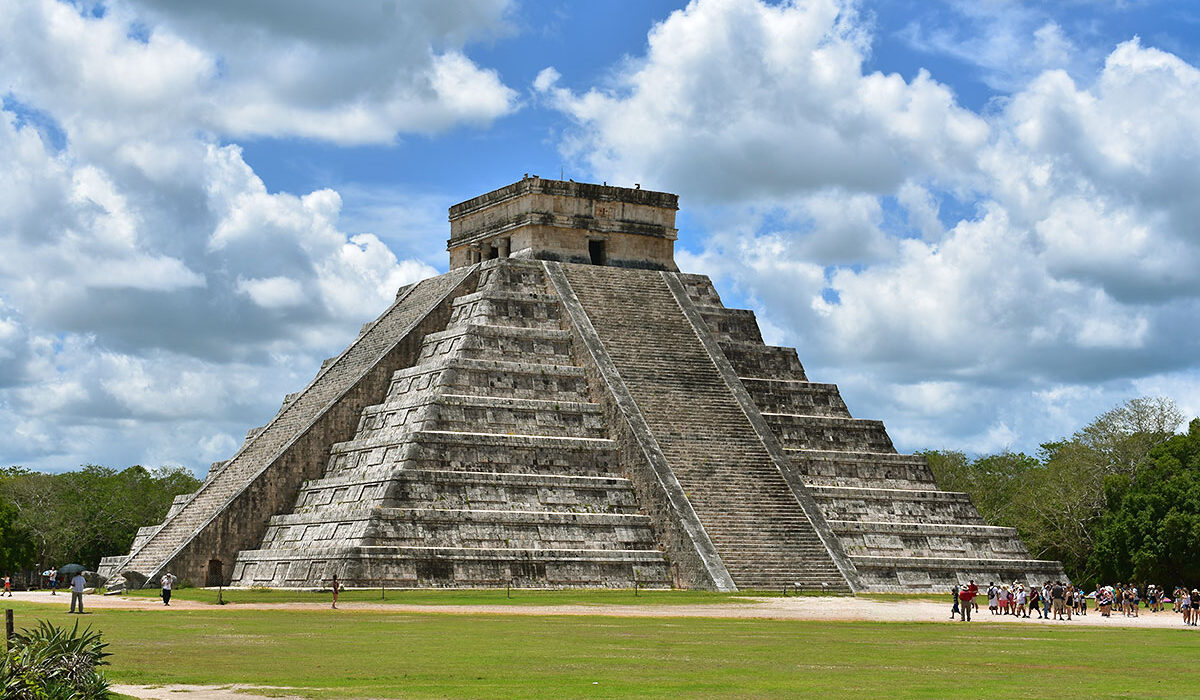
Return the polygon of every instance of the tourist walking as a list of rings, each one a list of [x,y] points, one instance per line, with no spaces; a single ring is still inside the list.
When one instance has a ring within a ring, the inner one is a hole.
[[[336,610],[339,593],[340,584],[336,572],[332,577],[332,608]]]
[[[957,584],[952,587],[951,595],[952,593],[952,608],[950,618],[952,621],[960,611],[960,601],[959,596],[960,592],[960,588]]]
[[[57,572],[52,570],[49,577],[49,586],[51,591],[51,595],[56,595],[56,591],[58,583]]]
[[[81,572],[77,572],[71,580],[71,600],[69,613],[73,613],[84,614],[83,595],[84,589],[86,585],[86,580]]]
[[[9,597],[12,597],[11,582],[10,576],[6,575],[3,579],[4,589],[3,594],[5,594]]]
[[[161,580],[161,595],[165,606],[169,606],[172,593],[173,584],[176,579],[171,573],[165,573]]]

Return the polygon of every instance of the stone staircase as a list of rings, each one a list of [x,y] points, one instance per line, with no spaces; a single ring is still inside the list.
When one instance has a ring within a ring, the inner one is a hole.
[[[799,583],[807,587],[847,592],[850,588],[797,500],[677,303],[663,276],[668,273],[562,264],[564,273],[687,497],[738,589],[775,589]],[[743,355],[764,366],[792,368],[795,355],[762,348],[761,339],[757,348],[747,343]],[[746,333],[750,330],[745,313],[728,314],[718,322],[708,308],[721,336]]]
[[[324,476],[304,482],[290,513],[272,517],[260,547],[240,553],[232,576],[236,585],[319,586],[336,571],[347,585],[436,586],[670,586],[671,580],[648,517],[640,512],[633,487],[623,475],[601,408],[590,400],[585,370],[574,361],[569,333],[564,330],[559,300],[548,288],[540,263],[497,259],[483,264],[476,290],[456,298],[446,329],[426,334],[416,365],[394,372],[384,402],[363,409],[353,438],[332,447]]]
[[[978,581],[1066,579],[1059,562],[1032,560],[1014,529],[987,526],[965,494],[940,491],[923,457],[897,454],[881,422],[853,419],[834,385],[809,382],[792,349],[766,347],[751,312],[725,309],[708,279],[701,275],[678,275],[744,386],[786,452],[790,463],[799,471],[825,519],[854,564],[864,589],[882,591],[942,590],[971,577]]]

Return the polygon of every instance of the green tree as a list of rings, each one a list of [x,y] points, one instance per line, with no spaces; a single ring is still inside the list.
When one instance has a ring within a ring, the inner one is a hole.
[[[14,527],[28,536],[38,568],[76,562],[94,569],[103,556],[122,553],[128,550],[139,527],[162,521],[175,495],[196,491],[200,482],[185,468],[161,468],[151,471],[137,465],[120,471],[97,465],[88,465],[77,471],[58,474],[47,474],[16,467],[0,471],[0,502],[12,505]]]
[[[1094,419],[1070,438],[1043,444],[1038,458],[1007,452],[970,459],[961,452],[931,451],[924,453],[942,489],[966,492],[989,524],[1015,527],[1033,557],[1061,560],[1068,575],[1076,581],[1093,581],[1100,573],[1095,556],[1097,530],[1110,507],[1112,494],[1118,494],[1141,479],[1153,449],[1171,437],[1183,418],[1171,399],[1160,397],[1143,397],[1124,402]]]
[[[1120,580],[1136,580],[1170,585],[1193,582],[1200,578],[1200,478],[1200,418],[1191,421],[1187,434],[1173,437],[1152,450],[1148,458],[1141,463],[1137,480],[1110,477],[1106,482],[1109,502],[1113,505],[1098,528],[1096,545],[1092,559],[1093,568],[1106,578]]]
[[[1184,416],[1169,397],[1141,397],[1126,401],[1101,415],[1075,434],[1072,441],[1092,452],[1098,464],[1108,473],[1123,474],[1135,479],[1141,465],[1154,447],[1171,437],[1183,422]]]
[[[10,572],[29,568],[35,566],[35,548],[32,540],[28,533],[18,523],[19,512],[13,504],[0,500],[0,572]]]

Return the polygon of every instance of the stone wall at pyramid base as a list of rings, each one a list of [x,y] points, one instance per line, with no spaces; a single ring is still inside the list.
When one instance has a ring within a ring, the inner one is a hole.
[[[950,557],[884,557],[852,556],[866,590],[873,592],[892,592],[905,593],[930,591],[944,592],[971,579],[982,585],[988,582],[1020,582],[1027,586],[1040,585],[1048,581],[1067,581],[1060,562],[1034,559],[1007,559]]]
[[[629,588],[635,585],[648,588],[670,588],[673,584],[666,564],[657,550],[643,552],[606,550],[539,550],[515,551],[510,548],[474,549],[460,548],[365,546],[306,551],[304,557],[280,560],[281,552],[242,552],[234,576],[238,586],[305,587],[319,586],[337,571],[341,583],[348,587],[441,588],[470,587],[571,588]]]

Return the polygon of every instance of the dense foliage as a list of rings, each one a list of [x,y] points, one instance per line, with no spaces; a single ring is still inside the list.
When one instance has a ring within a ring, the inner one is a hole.
[[[1189,468],[1187,445],[1192,435],[1172,437],[1183,417],[1168,398],[1138,398],[1113,408],[1067,439],[1043,444],[1038,457],[1006,452],[972,459],[957,451],[924,452],[941,488],[967,492],[989,524],[1015,527],[1034,557],[1061,560],[1068,575],[1079,583],[1139,579],[1173,584],[1184,569],[1173,570],[1166,560],[1176,556],[1183,563],[1184,551],[1166,546],[1167,531],[1186,538],[1189,526],[1193,552],[1200,552],[1195,543],[1200,541],[1200,493],[1186,491],[1188,483],[1200,483],[1200,467],[1193,452]],[[1200,569],[1194,569],[1186,580],[1194,580]]]
[[[157,523],[163,519],[175,495],[197,490],[200,482],[184,468],[161,468],[149,471],[139,465],[119,471],[91,464],[76,472],[49,474],[16,467],[0,470],[0,572],[53,568],[68,563],[78,563],[94,570],[101,557],[127,552],[139,527]]]
[[[42,620],[36,628],[17,633],[9,642],[0,674],[3,688],[3,697],[14,700],[102,700],[110,697],[107,681],[97,668],[107,663],[106,645],[101,639],[101,634],[90,629],[79,631],[78,623],[69,631]]]
[[[1193,419],[1186,435],[1175,436],[1153,449],[1135,480],[1108,479],[1107,500],[1111,504],[1097,531],[1095,561],[1097,570],[1108,580],[1161,581],[1168,584],[1191,583],[1200,580],[1200,419]]]

